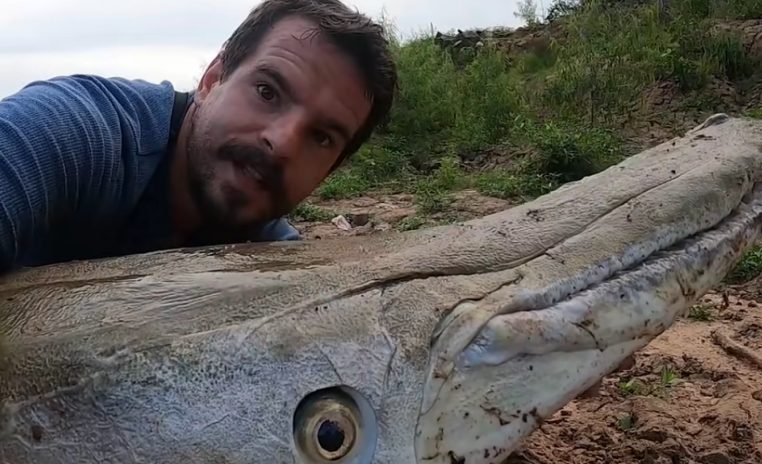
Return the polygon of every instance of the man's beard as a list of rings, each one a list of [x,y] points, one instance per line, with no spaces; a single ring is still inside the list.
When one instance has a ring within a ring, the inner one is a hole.
[[[190,193],[201,215],[201,224],[190,240],[193,245],[240,242],[251,239],[258,229],[269,221],[283,216],[291,210],[285,190],[282,167],[271,160],[265,152],[257,147],[239,142],[226,142],[214,154],[202,146],[200,134],[195,134],[192,126],[188,147],[188,176]],[[257,184],[269,200],[269,207],[265,216],[254,221],[242,222],[237,216],[238,211],[246,205],[247,199],[245,195],[234,190],[225,192],[225,201],[212,193],[215,162],[226,161],[235,164],[235,169],[249,168],[257,172],[261,178]]]

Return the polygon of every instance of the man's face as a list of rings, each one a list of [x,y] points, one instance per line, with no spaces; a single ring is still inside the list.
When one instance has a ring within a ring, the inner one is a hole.
[[[328,174],[346,146],[368,116],[371,103],[366,94],[365,82],[351,61],[322,36],[314,34],[314,23],[300,17],[289,17],[278,22],[263,38],[255,50],[224,82],[220,81],[222,67],[219,61],[213,63],[202,78],[195,100],[198,106],[192,114],[187,163],[192,196],[207,226],[231,230],[283,215],[310,194]]]

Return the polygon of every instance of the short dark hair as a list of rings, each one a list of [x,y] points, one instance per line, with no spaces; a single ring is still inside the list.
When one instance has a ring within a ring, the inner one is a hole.
[[[315,22],[318,26],[319,31],[327,37],[354,62],[365,79],[368,95],[372,100],[372,106],[367,119],[347,146],[334,169],[355,152],[369,139],[375,129],[388,119],[397,85],[397,71],[389,47],[389,41],[382,25],[376,23],[366,16],[349,8],[339,0],[265,0],[250,12],[246,19],[242,22],[225,43],[220,57],[222,62],[222,80],[230,75],[255,49],[261,39],[272,26],[280,20],[291,15],[302,16]]]

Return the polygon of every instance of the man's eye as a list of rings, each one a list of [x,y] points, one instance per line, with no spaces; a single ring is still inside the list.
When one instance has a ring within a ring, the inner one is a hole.
[[[330,135],[324,132],[320,131],[319,130],[316,134],[316,139],[318,143],[321,147],[327,148],[331,146],[332,142]]]
[[[272,88],[266,84],[260,84],[257,86],[257,90],[260,96],[266,100],[272,100],[275,96],[275,94]]]

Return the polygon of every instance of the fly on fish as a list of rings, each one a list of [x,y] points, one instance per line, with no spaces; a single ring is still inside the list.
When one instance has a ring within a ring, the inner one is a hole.
[[[690,305],[720,281],[758,237],[762,215],[762,122],[717,115],[681,138],[644,151],[608,169],[525,204],[470,222],[398,234],[315,242],[261,244],[172,251],[23,270],[0,280],[0,330],[7,346],[0,367],[0,460],[3,464],[100,463],[306,463],[483,464],[503,462],[544,421],[669,327]]]

